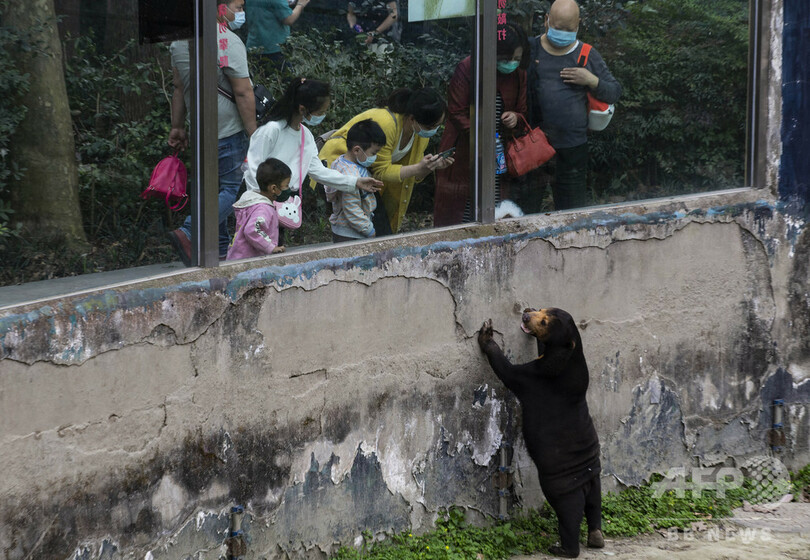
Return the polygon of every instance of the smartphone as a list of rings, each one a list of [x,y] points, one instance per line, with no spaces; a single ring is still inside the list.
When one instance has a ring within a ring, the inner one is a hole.
[[[449,149],[438,154],[439,157],[446,158],[452,157],[456,150],[456,148],[454,147]]]

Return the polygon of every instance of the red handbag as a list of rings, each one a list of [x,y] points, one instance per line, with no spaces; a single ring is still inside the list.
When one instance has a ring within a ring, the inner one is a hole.
[[[514,177],[522,176],[546,163],[556,154],[556,150],[551,146],[544,133],[539,127],[531,129],[524,116],[518,113],[528,131],[525,135],[513,139],[508,145],[506,152],[506,159],[508,174]]]
[[[143,199],[156,198],[163,199],[168,207],[174,211],[180,210],[188,203],[188,196],[186,191],[187,177],[187,169],[176,153],[163,159],[155,166],[148,187],[139,195]]]

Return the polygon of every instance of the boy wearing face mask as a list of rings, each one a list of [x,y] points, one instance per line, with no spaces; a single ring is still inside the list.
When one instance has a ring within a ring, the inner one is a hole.
[[[234,205],[236,220],[236,233],[227,254],[227,260],[234,260],[284,252],[285,248],[279,245],[279,228],[278,213],[272,201],[283,202],[288,199],[291,193],[289,186],[292,171],[286,164],[275,158],[268,158],[257,167],[256,179],[260,187],[259,191],[246,190]]]
[[[333,212],[330,218],[333,242],[337,243],[359,239],[375,237],[376,232],[372,220],[377,203],[373,194],[364,191],[342,192],[325,186],[327,200],[332,203]],[[333,162],[331,168],[345,175],[360,177],[370,177],[369,169],[376,160],[377,153],[386,143],[385,133],[379,125],[371,119],[366,119],[356,123],[348,130],[346,139],[347,151]]]
[[[580,23],[579,5],[573,0],[555,0],[546,16],[546,34],[530,39],[531,53],[528,81],[531,121],[532,126],[540,126],[557,152],[553,161],[555,165],[555,180],[551,187],[556,210],[587,206],[589,202],[587,187],[588,155],[587,133],[588,127],[587,93],[606,103],[615,104],[621,95],[621,86],[610,72],[601,56],[595,49],[591,49],[586,67],[578,67],[577,61],[583,44],[576,38]]]

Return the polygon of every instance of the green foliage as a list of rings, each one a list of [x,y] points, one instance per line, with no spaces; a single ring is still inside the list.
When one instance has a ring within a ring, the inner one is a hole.
[[[704,490],[693,493],[687,490],[679,498],[675,490],[667,490],[660,496],[656,496],[654,485],[649,483],[639,487],[630,487],[618,493],[608,493],[602,496],[603,533],[608,536],[630,536],[643,533],[648,533],[659,528],[689,528],[693,522],[704,521],[731,516],[733,509],[741,506],[743,500],[748,498],[751,489],[745,485],[741,488],[730,487],[721,492],[714,490]],[[656,476],[652,479],[659,482],[662,477]]]
[[[163,229],[177,220],[160,201],[143,202],[138,196],[147,185],[154,165],[169,152],[166,141],[170,127],[168,90],[171,84],[171,74],[163,69],[171,67],[163,50],[151,60],[133,56],[136,47],[130,44],[111,54],[98,53],[91,37],[85,36],[73,41],[73,55],[66,62],[66,80],[74,121],[76,147],[79,155],[80,197],[85,228],[94,245],[117,246],[122,260],[116,267],[167,261],[173,258],[163,238]]]
[[[614,75],[622,85],[623,93],[613,120],[606,130],[591,137],[591,163],[597,195],[609,201],[613,197],[631,199],[741,186],[743,178],[747,88],[748,0],[648,0],[627,3],[628,18],[604,38],[594,42]]]
[[[3,247],[7,266],[0,277],[0,284],[29,281],[171,261],[177,259],[165,238],[164,229],[176,227],[181,217],[168,211],[162,201],[142,201],[138,196],[147,186],[152,169],[169,151],[167,141],[170,122],[168,89],[171,84],[170,66],[165,50],[150,59],[130,43],[114,53],[99,53],[91,36],[66,39],[65,76],[73,120],[76,151],[79,162],[79,193],[84,229],[93,248],[88,252],[73,252],[63,249],[59,239],[37,242],[21,238]]]
[[[591,182],[597,202],[645,198],[741,185],[743,176],[748,28],[748,0],[647,0],[641,2],[610,0],[582,0],[581,36],[596,46],[625,90],[612,123],[604,132],[591,135]],[[20,52],[37,51],[29,31],[0,25],[0,244],[6,263],[0,284],[176,260],[163,232],[177,226],[184,213],[172,214],[158,201],[143,202],[138,198],[156,162],[168,153],[170,65],[165,48],[126,46],[114,53],[99,53],[90,37],[65,40],[65,70],[79,160],[80,196],[85,229],[93,250],[82,254],[63,254],[52,244],[32,246],[24,240],[10,240],[7,182],[25,171],[9,164],[10,138],[26,111],[14,97],[27,91],[28,75],[13,65]],[[381,59],[361,43],[341,43],[334,33],[313,28],[297,28],[283,48],[298,75],[329,80],[334,88],[333,104],[318,132],[337,128],[358,113],[373,106],[397,87],[430,85],[444,94],[456,63],[469,54],[473,22],[470,18],[442,20],[423,25],[429,32],[415,40],[419,45],[396,44]],[[331,209],[320,192],[305,191],[303,228],[288,234],[287,246],[331,241],[327,219]],[[402,232],[431,226],[433,178],[429,177],[414,191]],[[551,4],[549,0],[507,2],[509,20],[520,22],[534,33],[542,32],[542,16]],[[258,68],[252,58],[254,78],[280,97],[287,81],[269,68]],[[428,150],[434,151],[441,136],[437,134]]]
[[[434,530],[421,536],[406,532],[400,533],[382,541],[377,541],[369,531],[363,532],[364,542],[361,548],[341,547],[333,557],[337,560],[471,560],[478,558],[492,560],[507,558],[517,554],[528,553],[547,548],[552,542],[551,536],[556,522],[548,516],[532,512],[511,522],[502,522],[486,528],[475,527],[466,522],[463,508],[452,507],[441,511]]]
[[[12,145],[11,139],[20,123],[25,117],[28,109],[18,101],[30,90],[30,76],[18,63],[21,54],[46,55],[43,45],[34,39],[37,29],[22,29],[0,23],[0,240],[16,234],[16,230],[9,226],[12,210],[7,199],[7,189],[10,179],[19,180],[26,170],[17,166],[10,156]],[[0,4],[0,13],[4,13],[7,2],[3,0]]]
[[[384,540],[376,540],[370,532],[363,532],[364,541],[361,549],[342,546],[332,558],[338,560],[438,560],[451,559],[466,560],[480,558],[491,560],[509,557],[518,554],[530,554],[547,550],[558,538],[556,515],[549,506],[540,511],[531,510],[507,522],[498,522],[488,527],[475,527],[465,522],[464,509],[452,507],[441,511],[434,530],[421,536],[403,532]],[[630,487],[618,493],[606,493],[602,499],[603,532],[607,536],[632,536],[651,532],[660,528],[690,528],[692,523],[730,517],[734,508],[740,507],[751,491],[749,484],[740,488],[730,487],[721,492],[714,490],[705,490],[694,495],[687,490],[681,498],[672,490],[668,490],[660,496],[656,495],[654,482],[638,487]],[[810,483],[810,465],[798,472],[795,479],[806,485]],[[586,539],[587,527],[583,521],[582,540]],[[663,477],[656,475],[652,480],[660,481]]]
[[[792,486],[792,492],[794,496],[794,501],[801,501],[804,495],[810,498],[810,463],[795,473],[791,472],[790,474]]]

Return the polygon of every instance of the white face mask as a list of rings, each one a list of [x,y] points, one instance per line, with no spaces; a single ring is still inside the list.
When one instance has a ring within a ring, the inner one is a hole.
[[[240,12],[234,12],[229,9],[234,15],[234,20],[229,23],[229,27],[234,30],[239,29],[245,23],[246,19],[246,14],[244,11]]]

